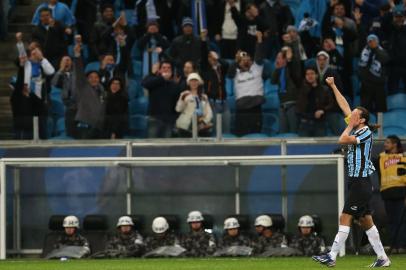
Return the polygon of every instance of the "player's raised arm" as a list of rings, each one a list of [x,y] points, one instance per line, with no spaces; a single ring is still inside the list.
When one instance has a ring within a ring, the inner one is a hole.
[[[340,92],[335,84],[334,79],[334,77],[327,77],[326,80],[326,82],[330,87],[333,91],[335,98],[339,106],[343,112],[346,118],[347,117],[351,114],[351,109],[347,101],[343,95]]]

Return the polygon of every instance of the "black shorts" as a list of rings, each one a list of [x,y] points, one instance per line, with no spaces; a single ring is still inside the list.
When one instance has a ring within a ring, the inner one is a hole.
[[[371,181],[369,177],[350,177],[348,184],[348,195],[344,206],[343,213],[351,215],[355,218],[363,217],[366,215],[370,215],[371,213],[369,204],[372,197],[372,191],[373,193]]]

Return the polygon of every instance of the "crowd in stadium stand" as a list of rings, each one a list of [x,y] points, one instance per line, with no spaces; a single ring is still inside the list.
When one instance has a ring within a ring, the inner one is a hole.
[[[259,215],[255,220],[254,224],[239,224],[247,221],[241,216],[230,216],[224,220],[223,233],[217,237],[213,234],[211,229],[213,225],[208,223],[204,215],[199,211],[191,211],[186,220],[188,224],[188,232],[181,235],[175,227],[180,225],[169,217],[161,216],[155,217],[151,225],[152,233],[146,237],[140,235],[145,233],[138,230],[139,226],[138,221],[131,216],[122,216],[118,219],[115,232],[107,235],[107,231],[99,235],[99,241],[94,241],[92,235],[81,234],[79,219],[75,216],[66,216],[62,222],[63,229],[48,246],[44,247],[46,258],[78,258],[90,256],[94,258],[156,257],[207,257],[211,256],[222,257],[260,256],[264,257],[285,256],[310,256],[320,254],[326,250],[323,237],[320,233],[321,224],[317,216],[303,215],[297,223],[297,232],[292,234],[283,232],[284,220],[281,215]],[[252,227],[256,228],[250,233]]]
[[[333,76],[338,87],[351,104],[360,104],[372,112],[386,112],[386,96],[402,90],[406,84],[406,47],[405,1],[363,0],[302,1],[309,6],[295,18],[286,0],[227,0],[223,1],[203,0],[132,0],[68,1],[48,0],[38,7],[32,20],[33,28],[30,41],[19,32],[16,37],[19,45],[18,75],[11,101],[13,110],[15,139],[28,139],[33,137],[32,116],[39,116],[40,138],[44,139],[65,133],[69,137],[80,139],[140,137],[154,138],[191,137],[193,119],[196,114],[199,136],[214,136],[217,113],[222,115],[223,132],[243,136],[254,133],[265,133],[269,135],[291,133],[307,136],[339,135],[344,125],[338,106],[324,78]],[[29,43],[26,51],[20,46],[23,40]],[[359,82],[360,93],[354,90],[354,85]]]

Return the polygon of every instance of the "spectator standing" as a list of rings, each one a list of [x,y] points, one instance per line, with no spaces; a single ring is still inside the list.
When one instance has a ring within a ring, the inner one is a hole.
[[[260,6],[260,16],[267,27],[266,32],[268,36],[267,40],[268,44],[267,48],[271,48],[274,50],[267,54],[268,57],[275,56],[279,50],[281,46],[281,38],[286,29],[290,25],[294,25],[294,17],[291,11],[289,6],[285,4],[282,0],[265,0]]]
[[[53,77],[51,82],[54,87],[61,89],[61,95],[65,108],[65,122],[66,134],[71,137],[76,137],[76,125],[75,118],[77,111],[76,91],[75,90],[73,76],[73,66],[72,59],[68,56],[64,56],[60,63],[59,69]]]
[[[327,77],[333,77],[335,81],[337,86],[343,87],[340,76],[336,69],[330,65],[330,58],[329,54],[324,51],[320,51],[317,55],[316,60],[316,64],[318,75],[318,83],[323,86],[327,86],[325,81]],[[341,131],[344,127],[344,123],[342,119],[341,111],[335,99],[333,99],[333,107],[325,114],[327,125],[332,133],[332,134],[337,136],[341,134]]]
[[[118,77],[113,77],[109,82],[107,86],[106,102],[106,106],[105,127],[106,137],[110,139],[120,139],[124,137],[128,128],[128,99],[127,94],[125,90],[123,81]]]
[[[128,31],[127,22],[124,14],[121,14],[117,21],[114,16],[114,6],[107,4],[101,7],[102,18],[94,24],[94,28],[91,33],[89,43],[92,55],[92,60],[99,60],[99,58],[109,53],[112,53],[116,56],[118,52],[117,49],[118,45],[117,38],[125,39],[125,36],[128,35]]]
[[[177,84],[173,79],[173,65],[169,62],[164,61],[154,65],[151,74],[145,77],[142,81],[142,86],[148,90],[149,103],[148,112],[148,138],[167,138],[171,137],[177,114],[175,110],[176,105],[180,92]]]
[[[195,36],[193,30],[194,24],[192,18],[184,18],[182,22],[182,32],[183,34],[177,37],[173,40],[171,45],[168,51],[168,55],[178,69],[181,69],[186,61],[191,61],[198,65],[199,65],[200,59],[201,42],[199,38]]]
[[[113,77],[119,78],[125,87],[127,75],[132,73],[132,67],[128,49],[124,40],[121,35],[116,37],[117,47],[117,53],[116,58],[113,53],[108,53],[102,57],[99,72],[101,82],[106,90],[107,89],[107,85]]]
[[[32,34],[32,41],[38,42],[43,51],[44,55],[51,63],[54,67],[58,67],[62,57],[67,54],[67,43],[65,34],[71,34],[71,32],[63,27],[59,22],[55,21],[51,14],[51,10],[45,7],[39,10],[40,24],[34,27]]]
[[[160,28],[159,29],[159,24],[155,21],[151,21],[147,23],[146,29],[147,27],[147,32],[137,41],[137,45],[139,49],[142,53],[143,71],[143,77],[144,77],[151,73],[152,67],[155,64],[160,60],[163,52],[168,48],[170,44],[166,37],[159,32]]]
[[[201,69],[203,76],[203,78],[206,83],[206,94],[208,95],[212,109],[215,115],[214,118],[214,124],[217,119],[216,115],[219,113],[222,114],[222,130],[225,134],[230,132],[230,110],[227,103],[227,94],[225,90],[225,83],[227,72],[229,66],[227,62],[220,59],[218,55],[215,51],[208,51],[207,40],[207,33],[202,31],[201,40],[202,38],[201,65]]]
[[[231,8],[232,17],[236,24],[238,28],[238,34],[237,49],[247,52],[250,55],[255,55],[256,42],[257,38],[256,35],[257,31],[265,32],[267,28],[261,17],[259,15],[259,10],[255,4],[247,4],[244,10],[241,8],[241,13],[235,8]]]
[[[293,55],[292,49],[288,47],[284,47],[277,55],[275,63],[275,69],[272,75],[271,82],[278,85],[278,94],[280,101],[279,118],[280,128],[279,133],[296,133],[298,129],[298,121],[296,113],[296,106],[297,94],[301,79],[300,59],[294,58]]]
[[[379,40],[377,36],[372,34],[367,37],[367,45],[363,50],[359,62],[359,75],[361,83],[360,97],[362,106],[373,112],[385,112],[387,108],[386,103],[385,82],[386,84],[386,65],[389,59],[389,55],[387,53],[379,44]]]
[[[297,103],[297,112],[300,120],[299,129],[299,135],[307,137],[321,137],[326,135],[326,114],[334,107],[333,98],[328,89],[323,85],[319,83],[316,69],[312,67],[308,67],[305,71],[305,79],[303,85],[299,91]]]
[[[238,34],[239,30],[235,20],[233,18],[233,14],[236,14],[236,16],[240,16],[239,14],[244,8],[242,1],[238,0],[228,0],[224,1],[220,1],[218,14],[218,20],[216,24],[215,36],[215,40],[220,43],[221,53],[222,58],[231,59],[234,57],[237,50],[237,42]]]
[[[74,82],[74,86],[76,91],[77,103],[77,111],[75,119],[78,122],[77,127],[77,139],[93,139],[102,138],[106,111],[105,104],[106,95],[103,87],[100,81],[100,76],[98,72],[94,70],[90,70],[85,75],[82,59],[80,58],[81,54],[81,44],[76,44],[74,50],[75,56],[74,61],[74,70],[73,74]]]
[[[387,27],[385,27],[387,33],[389,38],[388,39],[387,50],[390,56],[390,61],[388,64],[388,88],[389,94],[397,93],[396,91],[402,90],[401,83],[403,83],[403,92],[406,88],[406,35],[405,14],[405,10],[399,10],[397,7],[393,12],[393,18]]]
[[[324,38],[328,37],[334,41],[335,46],[339,53],[343,58],[343,68],[341,76],[344,85],[343,94],[347,97],[352,100],[353,96],[351,76],[352,76],[353,68],[354,43],[357,38],[357,30],[355,22],[350,18],[346,16],[345,5],[341,2],[339,2],[334,5],[332,15],[327,12],[324,18],[322,27],[323,31],[322,33]]]
[[[47,107],[46,103],[47,99],[46,95],[47,91],[47,85],[43,83],[42,79],[47,75],[51,76],[54,72],[52,66],[42,55],[42,54],[38,48],[32,47],[29,52],[29,57],[21,55],[19,58],[17,80],[16,85],[10,99],[13,115],[13,121],[14,135],[15,139],[33,139],[33,116],[39,116],[40,138],[45,139],[47,134],[46,129],[46,125]]]
[[[264,94],[263,77],[262,79],[264,65],[263,64],[265,45],[262,32],[257,31],[256,53],[253,61],[250,55],[242,51],[237,52],[236,59],[236,63],[229,67],[228,77],[233,78],[234,82],[234,92],[236,103],[235,133],[239,136],[241,136],[252,133],[260,133],[262,129],[262,105],[265,101]]]
[[[406,186],[405,164],[406,160],[405,154],[400,139],[395,135],[389,135],[384,142],[384,152],[379,153],[379,157],[376,161],[379,174],[381,195],[385,205],[388,223],[388,229],[390,237],[390,243],[395,252],[401,249],[406,250],[406,224],[401,219],[405,212]],[[398,169],[403,169],[403,174],[402,171],[398,172]],[[403,161],[403,165],[399,164]]]
[[[192,73],[188,76],[187,81],[188,89],[187,89],[181,93],[176,105],[176,111],[180,114],[176,122],[176,127],[178,131],[179,136],[184,137],[190,137],[192,134],[192,120],[195,114],[197,116],[198,132],[200,136],[209,136],[211,131],[212,123],[212,119],[213,115],[207,95],[203,94],[203,81],[198,73]]]
[[[187,79],[190,74],[197,72],[196,64],[191,61],[186,61],[183,66],[182,72],[181,74],[177,74],[176,81],[178,81],[179,89],[181,91],[185,90],[188,86],[187,83]]]
[[[47,0],[49,1],[43,3],[39,5],[35,12],[32,20],[32,24],[35,25],[40,25],[41,23],[40,16],[40,12],[43,8],[47,8],[51,10],[51,15],[53,19],[63,26],[67,28],[65,29],[71,33],[72,33],[72,27],[74,27],[76,22],[76,20],[74,16],[69,8],[66,4],[62,3],[57,0]]]

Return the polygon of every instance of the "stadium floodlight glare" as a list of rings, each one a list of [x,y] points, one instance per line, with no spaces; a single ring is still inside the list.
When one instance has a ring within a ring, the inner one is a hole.
[[[238,168],[246,166],[294,165],[337,165],[337,184],[338,192],[337,196],[338,204],[338,217],[344,207],[344,156],[340,155],[282,155],[280,156],[228,156],[206,157],[144,157],[140,158],[126,157],[94,158],[95,157],[81,158],[5,158],[0,160],[0,259],[6,259],[6,184],[7,186],[6,172],[8,168],[46,168],[55,167],[59,168],[74,167],[115,167],[119,166],[126,167],[183,166],[232,166],[237,168],[235,182],[239,186],[239,177]],[[235,196],[236,212],[239,208],[239,194],[237,190]],[[131,207],[131,196],[127,196],[127,207]],[[344,255],[345,250],[340,251],[340,255]]]

